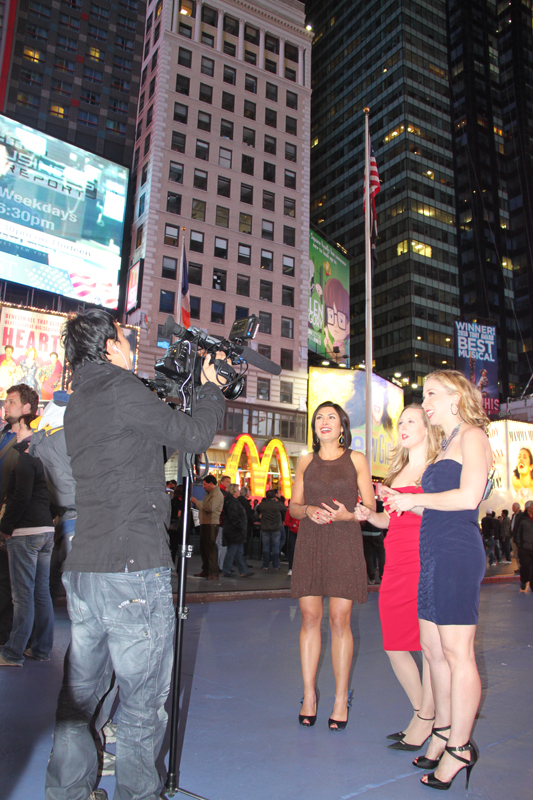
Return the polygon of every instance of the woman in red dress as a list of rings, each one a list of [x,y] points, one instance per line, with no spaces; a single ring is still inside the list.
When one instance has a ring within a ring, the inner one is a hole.
[[[413,751],[420,749],[431,733],[434,716],[434,705],[428,666],[424,658],[422,679],[412,652],[421,650],[417,606],[417,596],[420,570],[419,539],[421,516],[409,511],[398,517],[395,513],[373,512],[360,504],[356,510],[356,517],[363,521],[367,519],[376,527],[389,529],[385,541],[386,560],[379,598],[379,607],[384,647],[396,675],[414,709],[414,716],[405,730],[387,737],[396,740],[390,749]],[[400,492],[421,493],[420,480],[427,466],[437,456],[440,439],[421,406],[414,403],[404,409],[398,422],[399,442],[393,453],[391,466],[384,484]]]

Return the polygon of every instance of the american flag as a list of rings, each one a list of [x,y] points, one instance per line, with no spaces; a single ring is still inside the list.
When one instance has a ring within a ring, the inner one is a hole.
[[[375,196],[380,190],[380,183],[376,159],[373,147],[370,141],[370,168],[369,187],[369,191],[372,202],[373,222],[377,233],[377,219],[375,201]],[[365,175],[365,191],[366,189],[366,173]]]
[[[182,257],[182,275],[181,294],[180,315],[181,319],[179,320],[185,328],[189,328],[190,324],[190,310],[189,287],[187,261],[185,247],[183,244]]]

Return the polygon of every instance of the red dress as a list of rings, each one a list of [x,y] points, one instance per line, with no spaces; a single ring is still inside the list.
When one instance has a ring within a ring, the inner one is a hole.
[[[384,572],[379,593],[379,608],[382,630],[384,649],[394,651],[421,651],[417,605],[417,598],[420,568],[419,539],[422,517],[411,512],[404,512],[400,517],[392,511],[388,532],[384,541],[386,555]],[[402,493],[422,493],[422,487],[411,486],[397,489]]]

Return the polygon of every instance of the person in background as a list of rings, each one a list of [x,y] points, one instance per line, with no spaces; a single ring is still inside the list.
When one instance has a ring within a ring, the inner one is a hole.
[[[499,519],[496,516],[496,512],[492,511],[493,522],[494,528],[495,550],[495,554],[498,565],[502,563],[501,540],[501,528]]]
[[[281,518],[282,522],[280,532],[280,559],[282,552],[286,557],[287,541],[288,541],[287,532],[284,523],[287,507],[284,496],[282,496],[279,487],[276,491],[276,495],[275,500],[279,503],[280,509]]]
[[[516,540],[519,524],[525,512],[522,512],[519,501],[512,504],[511,531],[511,536],[513,551],[517,564],[517,569],[515,569],[515,574],[519,574],[520,571],[519,566],[519,558],[517,541]]]
[[[362,530],[364,552],[367,571],[368,585],[374,585],[379,582],[376,580],[376,561],[378,570],[379,580],[381,582],[385,565],[385,556],[384,537],[387,531],[375,526],[370,519],[362,522],[361,526]],[[376,513],[383,513],[383,503],[376,495]],[[374,492],[376,492],[376,487],[373,483]]]
[[[245,511],[247,519],[247,538],[248,548],[247,547],[245,542],[245,550],[248,552],[249,547],[252,547],[254,524],[254,513],[251,506],[250,499],[250,491],[247,486],[243,486],[240,490],[238,499]]]
[[[23,667],[25,656],[41,661],[49,661],[53,644],[54,626],[54,616],[50,590],[50,560],[54,542],[54,527],[50,509],[50,499],[42,462],[26,453],[32,433],[31,424],[34,417],[30,414],[19,418],[16,448],[20,453],[8,487],[6,508],[0,523],[0,531],[7,541],[14,610],[13,625],[9,639],[0,651],[0,666]]]
[[[203,480],[203,487],[207,495],[202,501],[198,501],[195,497],[191,497],[191,501],[199,511],[201,528],[200,537],[200,548],[202,560],[202,569],[200,573],[195,574],[195,577],[205,578],[209,580],[217,580],[219,576],[219,570],[218,551],[216,543],[220,520],[224,502],[224,495],[218,487],[216,477],[210,474]]]
[[[503,509],[499,519],[500,525],[500,541],[502,550],[502,554],[504,558],[503,564],[511,564],[511,520],[509,517],[509,513],[508,509]]]
[[[517,535],[517,540],[520,562],[520,593],[526,593],[529,585],[529,591],[533,591],[533,500],[526,502],[525,513],[519,524]]]
[[[216,542],[218,554],[218,562],[220,571],[222,571],[227,549],[223,542],[223,533],[224,511],[222,511],[219,521],[219,526],[216,539]],[[227,489],[231,482],[230,476],[224,475],[219,480],[218,486],[225,498]]]
[[[260,519],[263,562],[262,569],[267,571],[272,560],[272,570],[279,571],[279,555],[281,535],[281,529],[283,524],[283,520],[281,516],[280,504],[276,497],[276,489],[267,490],[265,499],[258,505],[257,510]]]
[[[292,576],[292,568],[296,543],[300,522],[300,520],[292,518],[289,509],[287,509],[285,517],[285,526],[288,531],[288,577]]]
[[[495,546],[496,542],[495,537],[495,530],[493,514],[491,509],[487,507],[485,516],[481,521],[481,528],[483,540],[488,559],[489,567],[496,565]]]
[[[223,566],[223,573],[225,577],[231,577],[232,566],[235,560],[240,577],[250,577],[255,574],[249,571],[244,556],[244,544],[246,540],[247,526],[247,519],[245,510],[239,500],[240,490],[238,485],[229,483],[226,489],[223,510],[224,517],[223,526],[223,537],[227,549]]]
[[[0,434],[0,507],[5,501],[6,492],[15,465],[19,456],[19,451],[14,447],[17,443],[16,435],[19,419],[24,415],[30,414],[34,416],[37,414],[39,399],[38,394],[26,384],[16,384],[8,388],[5,394],[4,413],[6,424]],[[12,625],[13,615],[13,608],[7,549],[6,541],[0,536],[0,646],[6,643],[9,637]],[[10,364],[13,349],[9,344],[5,349],[6,353],[6,359]]]

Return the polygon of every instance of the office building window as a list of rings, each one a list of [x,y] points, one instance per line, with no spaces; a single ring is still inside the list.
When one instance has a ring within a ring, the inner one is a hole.
[[[263,179],[270,182],[275,182],[276,178],[276,165],[272,163],[268,162],[264,162]]]
[[[199,221],[205,221],[206,211],[206,202],[201,200],[194,199],[192,201],[192,208],[191,215],[192,219]]]
[[[197,128],[209,132],[211,131],[211,114],[206,112],[198,111],[198,117]]]
[[[284,215],[295,218],[295,211],[296,203],[295,199],[284,197]]]
[[[280,403],[287,403],[292,404],[293,400],[293,386],[292,382],[280,381]]]
[[[180,21],[179,24],[178,28],[179,34],[189,39],[192,39],[192,27],[188,25],[187,25]]]
[[[288,370],[293,371],[293,352],[294,351],[282,348],[280,351],[280,365],[284,370]]]
[[[214,256],[218,258],[224,259],[228,259],[228,240],[219,237],[215,237]]]
[[[297,119],[286,115],[286,127],[285,129],[287,134],[297,135]]]
[[[227,274],[226,270],[218,269],[213,269],[213,275],[212,288],[219,291],[226,291],[227,278]]]
[[[166,224],[165,227],[164,244],[177,247],[179,244],[179,227],[174,225]]]
[[[267,33],[265,36],[265,49],[275,54],[279,54],[279,39]]]
[[[211,323],[224,324],[225,318],[225,304],[217,301],[212,301],[211,308]]]
[[[196,140],[196,145],[195,154],[196,158],[207,161],[209,160],[209,143],[205,141],[200,140]]]
[[[260,322],[259,331],[260,333],[271,334],[272,321],[272,317],[271,313],[261,311],[260,310],[258,314]]]
[[[239,20],[230,16],[231,15],[224,15],[224,31],[232,35],[237,36],[239,35]]]
[[[262,207],[267,210],[271,211],[275,211],[275,194],[266,190],[263,190],[263,202]]]
[[[232,165],[232,151],[222,147],[220,147],[219,152],[219,166],[231,169]]]
[[[183,182],[183,164],[176,162],[171,161],[169,167],[169,180],[182,184]]]
[[[196,231],[191,231],[190,238],[190,249],[191,251],[203,253],[204,251],[204,233]]]
[[[231,186],[231,180],[222,176],[218,176],[217,181],[217,194],[226,197],[230,198]]]
[[[233,140],[234,136],[234,126],[233,122],[226,120],[222,119],[220,127],[220,136],[229,140]]]
[[[297,146],[286,142],[285,145],[285,159],[296,163],[297,159]]]
[[[272,296],[273,286],[272,282],[268,281],[260,280],[260,286],[259,299],[266,302],[272,302]]]
[[[182,47],[180,47],[178,53],[178,64],[187,68],[191,68],[192,62],[192,51],[189,50]]]
[[[256,104],[253,102],[245,99],[244,104],[244,117],[254,120],[256,119]]]
[[[199,96],[200,101],[212,104],[213,89],[211,86],[200,83]]]
[[[136,249],[140,247],[142,245],[143,237],[143,226],[142,224],[137,227],[136,236]]]
[[[228,66],[224,66],[223,75],[223,81],[232,85],[236,85],[236,70]]]
[[[222,109],[233,113],[235,108],[235,96],[231,93],[223,91],[222,94]]]
[[[242,154],[241,170],[242,172],[253,176],[254,172],[254,157]]]
[[[289,108],[297,110],[298,106],[298,95],[291,91],[287,90],[286,95],[286,104]]]
[[[214,48],[214,36],[205,32],[202,32],[201,36],[201,40],[202,44],[204,44],[212,48]]]
[[[229,209],[221,206],[216,205],[216,213],[215,224],[218,226],[228,228],[229,226]]]
[[[246,307],[236,306],[235,315],[235,320],[246,319],[249,315],[249,308]]]
[[[240,196],[240,201],[249,204],[253,204],[253,186],[251,185],[241,183]]]
[[[291,276],[295,276],[295,259],[292,257],[284,255],[282,262],[282,269],[283,275]]]
[[[274,240],[274,223],[268,220],[262,220],[262,231],[261,235],[263,239]]]
[[[194,296],[190,296],[189,301],[190,299],[190,315],[191,319],[200,319],[201,301],[199,297]]]
[[[183,124],[187,124],[188,118],[188,106],[176,102],[174,105],[174,120],[178,122]]]
[[[184,95],[189,95],[190,87],[190,80],[188,77],[177,74],[176,77],[176,92],[180,93]]]
[[[255,148],[255,130],[245,127],[243,129],[243,143],[248,146]]]
[[[281,335],[283,338],[287,338],[294,339],[294,321],[292,318],[282,317],[281,324]]]
[[[201,21],[211,26],[216,27],[217,23],[218,14],[217,10],[213,9],[203,4],[202,3]]]
[[[277,126],[277,113],[274,109],[265,108],[265,125],[276,128]]]
[[[251,92],[255,94],[257,93],[257,78],[251,75],[247,74],[245,76],[245,90]]]
[[[184,134],[174,131],[172,133],[171,148],[172,150],[183,153],[185,152],[186,136]]]
[[[271,73],[276,74],[277,72],[277,62],[267,58],[265,58],[265,70]]]
[[[294,70],[286,66],[285,71],[285,78],[294,82],[296,82],[297,76],[296,70]]]
[[[294,307],[294,287],[282,286],[282,305],[290,307]]]
[[[267,81],[266,86],[266,98],[273,101],[278,102],[278,86]]]
[[[252,216],[246,213],[240,212],[239,217],[239,232],[247,234],[252,234]]]
[[[284,226],[283,231],[283,244],[294,247],[295,245],[295,228],[288,226]]]
[[[258,344],[257,351],[258,353],[266,358],[271,359],[271,349],[272,349],[270,345],[260,344]]]
[[[264,151],[271,154],[276,155],[276,149],[277,141],[275,137],[269,135],[265,135],[264,140]]]
[[[203,267],[201,264],[193,263],[189,262],[188,267],[188,278],[190,284],[198,285],[202,286],[202,279]]]
[[[160,293],[159,311],[171,314],[175,313],[175,292],[165,290],[161,290]]]
[[[162,261],[162,277],[175,280],[177,273],[177,259],[167,256],[163,256]]]
[[[237,274],[236,293],[237,295],[249,297],[250,293],[250,277],[248,276]]]
[[[207,191],[208,174],[206,171],[195,169],[194,171],[193,184],[194,188],[195,188]]]
[[[247,265],[251,265],[251,246],[243,244],[238,244],[238,262]]]
[[[167,202],[166,211],[175,214],[181,214],[181,205],[182,195],[171,192],[167,192]]]
[[[204,56],[201,60],[201,73],[205,74],[211,77],[215,76],[214,75],[214,60]]]
[[[258,64],[257,63],[257,54],[249,50],[245,50],[245,62],[254,65]]]
[[[248,24],[245,24],[244,39],[252,44],[259,45],[259,29],[252,26]]]
[[[270,401],[270,379],[262,378],[257,377],[257,399],[263,401]]]
[[[261,258],[260,265],[261,269],[264,269],[268,271],[273,271],[273,252],[263,249],[261,251]]]
[[[236,57],[236,46],[228,41],[225,41],[223,47],[223,51],[224,53],[233,57]]]
[[[296,189],[296,173],[289,170],[285,170],[284,177],[284,184],[286,188]]]

